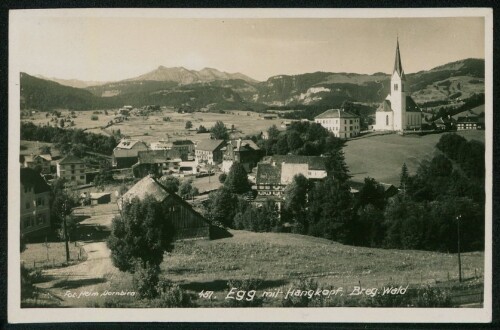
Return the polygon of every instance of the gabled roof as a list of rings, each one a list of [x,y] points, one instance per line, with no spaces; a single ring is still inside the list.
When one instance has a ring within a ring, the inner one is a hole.
[[[257,165],[256,184],[281,184],[281,164],[274,165],[269,163],[258,163]]]
[[[198,142],[196,146],[196,150],[210,151],[214,151],[218,148],[224,144],[224,140],[209,139],[205,139]]]
[[[122,139],[119,144],[114,148],[117,149],[132,149],[136,144],[141,143],[145,145],[144,142],[138,140]]]
[[[284,163],[293,164],[308,164],[310,170],[326,170],[325,159],[327,158],[319,156],[312,156],[290,155],[275,155],[273,156],[269,156],[265,158],[265,162],[280,164]]]
[[[152,196],[155,200],[159,202],[163,202],[166,198],[170,197],[174,199],[177,203],[181,204],[199,217],[206,222],[208,222],[200,213],[193,209],[191,205],[176,194],[174,193],[167,192],[166,188],[157,181],[157,180],[150,176],[146,176],[138,182],[122,196],[122,198],[118,199],[118,205],[121,210],[123,204],[128,202],[137,197],[139,200],[143,200],[148,196]]]
[[[406,98],[406,112],[421,112],[421,110],[412,98],[411,96],[407,95]]]
[[[33,169],[29,168],[20,168],[20,175],[21,185],[25,187],[33,187],[35,194],[46,192],[50,191],[50,187],[41,175],[40,173]]]
[[[138,163],[145,164],[154,164],[165,163],[174,159],[181,159],[180,151],[173,149],[175,150],[154,150],[138,151]]]
[[[72,155],[68,155],[66,156],[57,163],[62,165],[67,164],[79,164],[84,162],[79,158],[76,156]]]
[[[232,148],[236,151],[245,151],[260,150],[260,149],[255,143],[255,142],[249,139],[245,139],[247,140],[232,140],[228,141],[228,146],[229,144],[234,147]],[[227,145],[226,147],[222,148],[222,150],[223,150],[227,149]]]
[[[463,117],[458,117],[457,122],[458,123],[478,123],[479,121],[479,117],[477,116],[467,116]]]
[[[339,109],[330,109],[326,111],[315,117],[315,119],[332,118],[358,118],[360,117],[356,115],[346,111]]]
[[[390,100],[385,99],[380,105],[377,109],[377,112],[392,112],[391,104]]]

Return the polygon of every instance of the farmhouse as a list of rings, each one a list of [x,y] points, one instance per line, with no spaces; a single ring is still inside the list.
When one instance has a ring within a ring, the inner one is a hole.
[[[359,116],[348,112],[341,109],[330,109],[319,115],[315,117],[315,122],[318,123],[331,132],[337,137],[342,138],[350,138],[359,135],[360,131],[360,121]]]
[[[210,164],[217,164],[222,162],[222,149],[225,144],[224,140],[209,139],[205,139],[198,142],[195,148],[195,152],[196,160],[199,164],[203,163]]]
[[[188,159],[189,155],[193,155],[195,149],[195,145],[193,141],[189,140],[178,140],[170,142],[162,140],[156,142],[152,142],[150,146],[151,150],[177,150],[180,154],[180,158],[184,161]]]
[[[257,163],[260,159],[262,155],[260,148],[251,140],[242,140],[241,138],[237,140],[232,140],[228,141],[227,145],[221,149],[223,152],[223,156],[222,171],[227,173],[234,162],[242,164],[246,171],[249,172],[255,167]]]
[[[457,130],[473,130],[484,129],[484,117],[475,116],[469,115],[471,116],[467,115],[463,117],[458,117],[456,125],[457,126]]]
[[[118,145],[114,148],[113,153],[112,163],[113,167],[122,168],[130,167],[138,161],[138,152],[148,150],[147,145],[143,142],[138,140],[122,139]]]
[[[263,161],[257,164],[256,183],[252,188],[257,190],[257,196],[254,202],[258,204],[270,198],[279,203],[284,195],[285,187],[292,182],[294,175],[303,174],[306,178],[320,180],[327,176],[325,161],[325,157],[313,156],[279,155],[275,156],[265,157]]]
[[[91,201],[91,205],[105,204],[110,203],[111,199],[111,193],[108,193],[105,192],[101,193],[90,193],[89,196]]]
[[[68,185],[74,186],[86,184],[86,172],[85,163],[81,159],[77,157],[72,155],[68,155],[62,159],[57,163],[57,177],[61,178],[66,180]]]
[[[50,174],[51,172],[51,167],[52,157],[50,154],[46,154],[36,155],[32,154],[30,155],[25,155],[23,164],[25,168],[39,169],[41,174]]]
[[[159,176],[172,173],[173,172],[179,172],[179,169],[181,161],[180,152],[176,150],[147,150],[147,151],[138,151],[138,162],[132,166],[134,177],[138,178],[142,178],[149,174],[153,174]]]
[[[380,105],[376,112],[376,117],[375,130],[390,131],[402,131],[412,129],[420,129],[422,124],[422,116],[421,111],[409,94],[407,89],[406,78],[404,71],[402,67],[399,46],[399,42],[397,42],[395,62],[393,72],[391,79],[390,92],[385,99]]]
[[[50,187],[43,178],[36,170],[29,168],[21,168],[20,173],[21,187],[21,198],[20,203],[21,207],[20,218],[20,226],[21,234],[30,237],[38,236],[46,234],[50,227],[50,205],[49,201],[50,195]]]
[[[194,210],[190,204],[174,193],[168,192],[156,179],[151,176],[146,176],[137,183],[118,200],[118,206],[121,211],[124,205],[134,198],[142,200],[149,195],[153,197],[157,202],[166,205],[169,211],[165,215],[165,219],[169,218],[173,225],[175,239],[179,240],[192,239],[211,239],[212,226],[203,216]]]

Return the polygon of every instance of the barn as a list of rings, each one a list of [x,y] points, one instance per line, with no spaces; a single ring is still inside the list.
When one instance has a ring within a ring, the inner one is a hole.
[[[150,195],[156,199],[160,203],[164,203],[169,206],[170,211],[166,216],[170,216],[175,230],[174,239],[179,240],[204,239],[211,239],[213,230],[217,229],[211,226],[210,222],[192,208],[190,204],[174,193],[168,192],[153,176],[146,176],[138,182],[118,200],[118,206],[121,211],[122,205],[136,197],[142,200]]]

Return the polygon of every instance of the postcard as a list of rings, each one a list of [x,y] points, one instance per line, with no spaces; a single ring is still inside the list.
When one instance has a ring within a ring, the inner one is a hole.
[[[399,9],[85,9],[11,10],[9,26],[9,56],[8,321],[13,323],[74,322],[257,322],[490,322],[492,305],[492,64],[492,10],[487,8]]]

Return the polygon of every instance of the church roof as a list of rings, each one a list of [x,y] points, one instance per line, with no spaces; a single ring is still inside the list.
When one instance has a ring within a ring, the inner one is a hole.
[[[401,62],[401,59],[399,47],[399,41],[397,41],[396,53],[395,60],[394,68],[393,72],[395,71],[400,75],[398,76],[403,76],[404,74]]]
[[[385,99],[380,105],[377,110],[377,112],[392,112],[391,104],[390,100]]]
[[[411,97],[412,96],[406,96],[406,112],[421,112],[420,108],[418,106],[415,102]],[[393,111],[390,100],[385,99],[380,105],[377,109],[377,112],[389,112]]]

